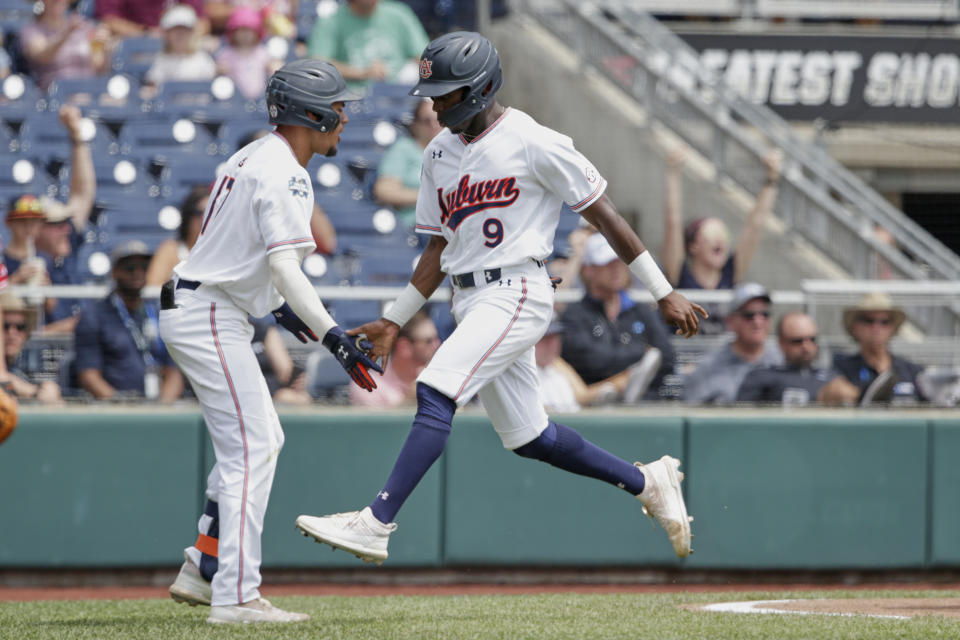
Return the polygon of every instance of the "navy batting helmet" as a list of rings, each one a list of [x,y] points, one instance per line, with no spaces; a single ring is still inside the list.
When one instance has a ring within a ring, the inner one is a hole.
[[[358,100],[359,96],[348,90],[345,82],[338,70],[331,63],[310,59],[303,59],[287,63],[270,77],[266,89],[266,99],[270,123],[275,125],[284,124],[309,127],[324,132],[333,130],[340,121],[339,114],[330,107],[334,102]],[[313,113],[318,120],[311,119],[307,113]]]
[[[430,42],[421,56],[419,69],[420,81],[409,93],[414,96],[437,97],[461,88],[467,89],[462,101],[445,112],[442,118],[447,126],[456,125],[476,115],[489,105],[502,83],[502,72],[497,51],[489,40],[479,33],[459,31],[441,36]]]

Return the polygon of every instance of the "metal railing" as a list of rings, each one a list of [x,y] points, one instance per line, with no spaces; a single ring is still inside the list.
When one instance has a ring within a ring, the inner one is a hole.
[[[595,0],[587,3],[574,0],[526,0],[521,7],[583,60],[637,100],[654,120],[663,123],[714,164],[719,179],[729,180],[755,195],[761,188],[765,172],[761,160],[770,148],[780,148],[784,154],[784,171],[775,212],[791,232],[799,234],[842,267],[852,278],[878,278],[882,266],[901,279],[960,279],[960,258],[820,148],[798,138],[789,124],[766,107],[750,103],[701,67],[697,52],[653,18],[626,0]],[[899,249],[885,244],[873,237],[875,225],[889,230],[898,241]]]

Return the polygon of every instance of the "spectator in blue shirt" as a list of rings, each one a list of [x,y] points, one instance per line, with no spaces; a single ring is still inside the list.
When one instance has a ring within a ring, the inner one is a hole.
[[[105,298],[89,306],[82,315],[75,331],[75,366],[80,386],[98,399],[112,399],[126,396],[171,402],[183,392],[183,379],[159,338],[157,305],[142,299],[141,294],[151,253],[145,243],[134,240],[120,245],[111,252],[115,289]]]

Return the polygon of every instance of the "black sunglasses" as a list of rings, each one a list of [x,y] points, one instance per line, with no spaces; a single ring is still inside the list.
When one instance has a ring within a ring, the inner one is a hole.
[[[8,331],[13,328],[20,332],[25,332],[28,326],[24,323],[4,322],[4,330]]]
[[[813,344],[817,344],[817,336],[798,336],[800,337],[789,338],[785,338],[785,342],[792,345],[800,345],[808,341]]]
[[[888,326],[893,324],[893,319],[888,316],[879,317],[877,316],[873,316],[861,315],[856,318],[857,322],[862,324],[871,325],[880,324],[878,325]]]
[[[771,312],[767,310],[762,311],[743,311],[738,314],[747,320],[751,320],[758,315],[764,318],[769,319],[771,315]]]

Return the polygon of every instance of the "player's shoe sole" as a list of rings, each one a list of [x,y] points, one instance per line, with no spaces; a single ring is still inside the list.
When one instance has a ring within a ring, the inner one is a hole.
[[[212,591],[210,583],[204,580],[197,567],[185,552],[184,556],[185,560],[176,579],[169,589],[171,598],[178,603],[184,603],[192,606],[207,606],[211,605]]]
[[[655,519],[665,530],[677,556],[683,558],[692,553],[691,544],[692,537],[690,526],[693,518],[688,515],[683,497],[681,485],[684,476],[679,470],[680,463],[678,459],[666,455],[657,461],[644,465],[638,462],[634,464],[643,472],[645,479],[644,491],[637,497],[643,504],[644,511],[651,519]]]
[[[347,551],[365,562],[381,565],[388,557],[387,547],[389,536],[397,527],[396,523],[384,524],[376,520],[368,506],[363,511],[334,514],[320,517],[304,515],[297,517],[295,527],[304,536],[313,538],[316,542],[327,544],[336,549]]]

